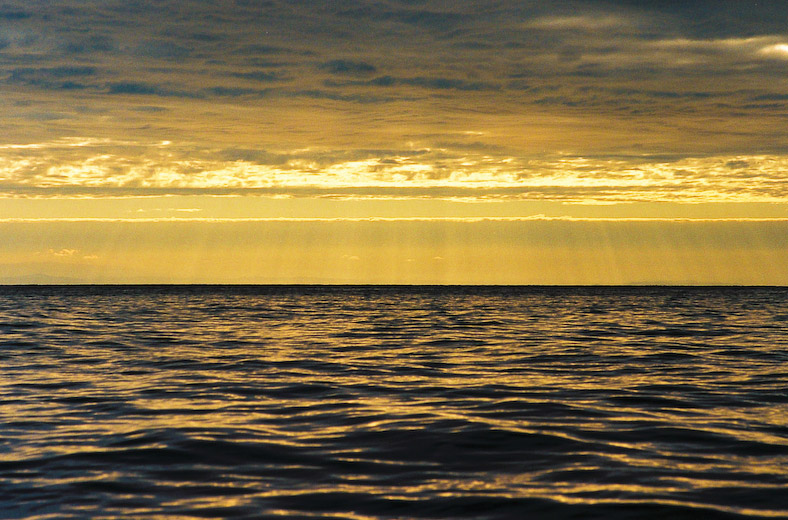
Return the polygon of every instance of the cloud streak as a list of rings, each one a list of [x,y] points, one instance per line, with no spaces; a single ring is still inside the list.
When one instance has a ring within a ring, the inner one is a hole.
[[[618,218],[606,217],[581,217],[559,216],[530,215],[513,217],[495,216],[471,217],[426,217],[422,216],[398,217],[371,216],[365,217],[142,217],[132,218],[110,217],[56,217],[28,218],[22,217],[0,218],[0,223],[16,224],[31,223],[163,223],[322,223],[405,222],[463,223],[502,222],[544,222],[637,223],[769,223],[788,224],[788,218],[741,217],[737,218],[706,218],[622,217]],[[58,256],[67,256],[76,251],[65,249]]]
[[[167,141],[146,142],[82,139],[0,146],[0,192],[8,196],[161,196],[169,194],[238,194],[266,196],[380,198],[462,198],[483,200],[520,198],[573,202],[683,202],[687,203],[734,202],[788,202],[788,157],[777,155],[717,155],[699,156],[605,155],[589,156],[547,154],[525,158],[507,154],[510,150],[455,142],[436,148],[368,149],[364,150],[320,149],[271,150],[227,148],[220,150],[206,150]]]

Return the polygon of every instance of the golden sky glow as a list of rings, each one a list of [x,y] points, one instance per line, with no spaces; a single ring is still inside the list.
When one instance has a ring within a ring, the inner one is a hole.
[[[786,263],[779,219],[787,219],[788,9],[780,2],[616,2],[458,1],[272,2],[9,1],[0,7],[0,281],[311,281],[437,283],[785,283]],[[192,241],[177,246],[194,266],[192,275],[179,269],[156,240],[175,232],[171,219],[178,219]],[[356,228],[360,218],[377,231],[351,248],[339,239]],[[496,239],[478,240],[479,218],[504,218],[490,224]],[[589,239],[545,246],[541,232]],[[218,218],[225,232],[244,239],[214,238]],[[279,235],[284,219],[301,241]],[[631,240],[604,238],[632,232]]]

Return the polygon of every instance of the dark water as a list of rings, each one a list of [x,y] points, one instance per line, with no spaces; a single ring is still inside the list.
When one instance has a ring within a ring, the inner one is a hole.
[[[788,290],[772,288],[610,288],[250,287],[0,287],[0,518],[727,518],[788,516]]]

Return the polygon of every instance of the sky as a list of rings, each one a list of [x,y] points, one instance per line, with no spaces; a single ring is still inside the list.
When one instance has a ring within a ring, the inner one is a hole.
[[[788,284],[788,4],[782,1],[472,1],[140,0],[6,0],[0,4],[0,283],[219,283]]]

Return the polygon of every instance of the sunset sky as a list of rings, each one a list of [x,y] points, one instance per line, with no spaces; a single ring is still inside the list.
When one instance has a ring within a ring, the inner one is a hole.
[[[4,0],[0,12],[0,282],[177,283],[635,283],[788,284],[788,3],[781,1],[466,1],[462,0],[300,1]]]

